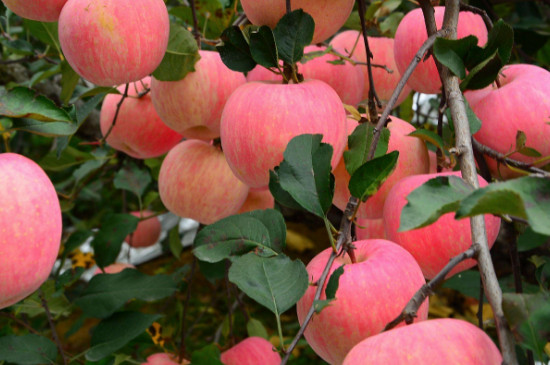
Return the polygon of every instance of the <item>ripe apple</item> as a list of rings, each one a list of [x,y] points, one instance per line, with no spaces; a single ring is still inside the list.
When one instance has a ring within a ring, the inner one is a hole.
[[[25,18],[37,21],[46,22],[54,22],[58,20],[61,11],[67,0],[2,0],[6,7],[19,16]]]
[[[482,122],[481,129],[475,134],[475,138],[481,143],[499,152],[505,154],[514,149],[516,144],[516,135],[519,130],[524,131],[526,138],[526,146],[536,149],[544,156],[550,155],[550,145],[548,141],[550,136],[550,76],[550,72],[538,66],[525,64],[516,64],[506,66],[501,70],[500,87],[490,86],[482,90],[468,91],[465,95],[472,109]],[[495,160],[487,158],[489,168],[494,175],[510,178],[518,175],[503,165],[498,168]],[[509,156],[513,159],[528,163],[532,163],[536,158],[515,153]]]
[[[420,7],[407,13],[400,23],[395,34],[394,50],[395,60],[400,74],[404,73],[406,69],[415,56],[421,46],[428,38],[423,14]],[[418,92],[429,94],[436,94],[441,92],[441,82],[432,55],[428,60],[420,62],[409,79],[407,83],[412,89]],[[475,35],[478,39],[478,44],[481,48],[487,41],[487,32],[486,27],[481,16],[467,11],[461,11],[459,15],[457,33],[457,39],[463,38],[469,35]],[[436,24],[439,30],[442,26],[444,11],[444,6],[434,7]]]
[[[355,0],[292,0],[292,10],[301,9],[312,16],[315,23],[315,29],[313,37],[312,44],[320,43],[335,34],[344,24],[351,13]],[[284,0],[241,0],[242,7],[246,15],[253,25],[266,25],[273,29],[286,12],[286,4]]]
[[[415,293],[425,282],[419,266],[410,254],[395,243],[381,239],[354,241],[357,263],[351,263],[348,255],[337,257],[330,270],[330,274],[345,263],[344,273],[340,276],[336,299],[319,314],[315,314],[305,332],[305,338],[314,351],[326,361],[332,364],[340,364],[351,348],[364,339],[377,334],[392,320],[399,315],[405,305]],[[312,259],[306,268],[313,284],[319,279],[333,248],[327,248]],[[310,286],[297,304],[298,319],[301,324],[313,302],[316,286]],[[428,302],[426,301],[420,308],[415,322],[425,320],[428,313]],[[324,289],[320,299],[326,299]]]
[[[238,212],[239,214],[256,210],[260,210],[271,209],[274,207],[274,199],[269,190],[270,189],[250,189],[247,197],[245,201],[241,207]]]
[[[221,362],[225,365],[279,365],[281,362],[281,357],[270,342],[260,337],[249,337],[239,343],[221,354]]]
[[[140,364],[143,365],[178,365],[189,364],[189,362],[185,360],[184,360],[180,363],[178,363],[176,357],[170,354],[166,353],[159,353],[151,355],[147,358],[147,362]]]
[[[161,166],[158,181],[160,198],[168,210],[179,216],[193,219],[203,224],[210,224],[220,219],[236,213],[242,205],[247,196],[249,188],[234,176],[225,159],[224,154],[220,149],[206,142],[198,140],[186,140],[177,145],[168,153]]]
[[[386,236],[384,227],[384,223],[382,218],[376,219],[364,219],[358,218],[355,225],[356,229],[356,235],[358,240],[375,239],[386,239]]]
[[[364,203],[360,205],[357,215],[360,218],[376,219],[382,217],[382,211],[386,197],[392,186],[405,176],[427,173],[429,168],[429,159],[426,146],[423,141],[415,137],[407,136],[415,130],[411,124],[396,117],[392,116],[391,121],[388,125],[390,132],[390,138],[388,146],[388,152],[395,151],[399,151],[400,155],[395,170],[382,185],[378,191]],[[350,177],[345,167],[344,159],[342,158],[339,164],[333,172],[335,177],[335,191],[333,203],[340,209],[345,209],[350,193],[348,187]],[[348,119],[348,130],[350,134],[358,123]]]
[[[121,272],[125,269],[136,269],[134,265],[127,263],[113,263],[113,264],[106,266],[103,271],[98,267],[94,272],[94,275],[106,273],[104,274],[115,274]]]
[[[125,238],[125,241],[128,242],[131,247],[138,248],[151,246],[155,244],[159,239],[161,232],[161,225],[158,217],[154,217],[143,220],[139,222],[135,231],[130,235]],[[142,212],[136,211],[130,213],[139,218],[146,218],[154,214],[154,212],[147,210]]]
[[[283,160],[283,153],[289,141],[294,137],[306,133],[323,134],[323,142],[331,144],[334,149],[331,166],[335,167],[341,157],[345,145],[346,127],[346,114],[340,98],[330,86],[320,80],[307,80],[298,84],[283,84],[271,82],[250,82],[239,87],[228,100],[222,114],[221,127],[222,146],[230,167],[237,177],[251,187],[258,188],[266,188],[269,182],[269,172]]]
[[[428,174],[405,177],[393,186],[387,197],[384,205],[383,216],[387,238],[399,244],[412,254],[420,266],[425,277],[430,280],[448,263],[450,259],[468,249],[472,243],[469,219],[454,220],[454,213],[448,213],[442,216],[431,225],[417,229],[398,233],[402,210],[407,202],[406,198],[410,192],[432,178],[451,175],[461,177],[461,173],[458,171],[435,174]],[[500,227],[500,218],[492,215],[485,215],[485,221],[489,246],[491,248],[497,237]],[[448,278],[457,273],[470,268],[476,265],[476,260],[470,259],[459,263],[447,276]],[[478,180],[481,187],[488,185],[482,177],[478,176]]]
[[[362,100],[363,84],[362,71],[348,62],[341,64],[333,64],[328,62],[334,61],[340,58],[331,54],[326,54],[303,63],[298,63],[298,72],[303,74],[304,79],[317,79],[325,82],[335,90],[340,97],[343,103],[355,106]],[[276,74],[259,65],[247,74],[247,81],[282,81],[282,76]],[[326,50],[326,48],[313,45],[305,47],[304,53],[308,53]]]
[[[384,364],[417,365],[415,364],[430,365],[442,364],[451,365],[500,365],[502,361],[502,356],[494,343],[488,335],[476,326],[466,321],[449,318],[444,318],[425,321],[398,328],[367,338],[355,346],[346,357],[343,363],[345,365]]]
[[[138,94],[142,92],[151,85],[151,78],[148,76],[138,82],[130,83],[128,90],[129,97],[124,100],[119,110],[115,125],[106,140],[110,146],[135,158],[142,159],[156,157],[164,154],[181,141],[182,136],[165,125],[158,115],[152,103],[150,93],[138,98]],[[100,126],[103,137],[107,134],[112,124],[117,107],[123,95],[108,93],[103,102],[100,115]],[[120,92],[124,93],[125,85],[117,87]]]
[[[85,79],[99,86],[112,86],[140,80],[154,71],[162,60],[167,48],[169,33],[169,20],[167,10],[163,0],[142,0],[137,2],[133,0],[68,0],[61,12],[59,19],[59,41],[65,57],[74,70]]]
[[[195,65],[196,71],[188,74],[182,80],[173,82],[153,80],[151,88],[152,98],[154,106],[164,123],[187,138],[209,140],[220,137],[220,120],[223,108],[228,98],[235,89],[246,82],[244,74],[228,69],[223,63],[218,52],[204,50],[199,51],[201,58]]]
[[[11,306],[32,293],[47,279],[52,269],[59,250],[62,231],[62,220],[60,206],[56,191],[52,183],[42,168],[33,161],[21,155],[13,153],[2,153],[0,157],[0,185],[2,189],[0,196],[0,260],[0,309]]]
[[[368,37],[369,47],[373,55],[372,63],[385,66],[393,72],[389,74],[385,69],[374,67],[372,69],[373,79],[376,92],[383,106],[387,104],[401,77],[401,74],[397,67],[394,57],[394,40],[390,38],[380,37]],[[340,52],[346,54],[352,50],[360,33],[354,30],[349,30],[338,34],[332,40],[330,44]],[[366,62],[366,55],[363,35],[361,35],[353,53],[352,58],[359,62]],[[356,65],[355,67],[360,69],[363,75],[364,81],[364,86],[361,100],[368,100],[369,84],[368,69],[366,65]],[[411,92],[411,87],[405,86],[400,95],[395,105],[401,104]]]

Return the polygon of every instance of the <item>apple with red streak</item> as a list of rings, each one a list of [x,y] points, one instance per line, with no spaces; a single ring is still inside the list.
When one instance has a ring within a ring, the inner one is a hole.
[[[368,37],[369,47],[373,55],[372,63],[385,66],[393,72],[390,73],[383,68],[375,67],[372,68],[372,74],[376,92],[383,106],[387,104],[401,77],[401,73],[398,69],[395,61],[393,48],[394,40],[390,38],[380,37]],[[358,31],[350,30],[338,34],[332,40],[330,44],[340,52],[346,54],[352,50],[360,33]],[[355,61],[366,63],[366,55],[363,35],[361,35],[353,53],[352,57]],[[364,81],[364,86],[361,99],[367,101],[369,90],[369,79],[367,65],[356,65],[355,67],[361,70]],[[411,92],[411,88],[405,85],[395,105],[401,104]]]
[[[94,271],[94,275],[106,273],[104,274],[115,274],[121,272],[126,269],[136,269],[134,265],[127,263],[113,263],[113,264],[106,266],[103,270],[103,272],[99,267]]]
[[[407,13],[400,23],[396,31],[394,46],[394,54],[399,73],[403,74],[409,65],[422,45],[428,39],[424,18],[421,9],[417,8]],[[420,62],[407,82],[408,85],[415,91],[428,94],[436,94],[441,92],[441,82],[432,55],[428,60]],[[475,35],[478,39],[478,46],[484,46],[487,41],[488,32],[481,16],[468,11],[461,11],[459,15],[457,33],[457,39],[463,38],[469,35]],[[442,26],[444,11],[444,6],[434,6],[436,23],[438,30]]]
[[[2,0],[6,7],[19,16],[25,18],[37,21],[46,22],[54,22],[58,20],[61,11],[67,0]]]
[[[47,279],[52,269],[59,250],[62,231],[62,220],[60,206],[56,191],[52,183],[46,174],[38,164],[24,156],[13,153],[2,153],[0,157],[0,185],[2,189],[0,196],[0,260],[0,309],[11,306],[32,293]]]
[[[359,218],[356,220],[355,231],[358,240],[375,239],[386,239],[386,236],[384,227],[384,223],[382,218],[376,219],[363,219]]]
[[[346,127],[346,117],[343,105],[338,95],[330,86],[320,80],[307,80],[298,84],[283,84],[271,82],[250,82],[239,87],[231,96],[227,102],[222,115],[221,128],[222,147],[229,165],[236,176],[252,188],[266,188],[269,182],[269,172],[283,160],[283,154],[289,141],[294,137],[303,134],[323,134],[323,142],[331,144],[333,148],[332,167],[336,166],[341,157],[345,145]]]
[[[281,357],[270,342],[260,337],[249,337],[239,343],[221,354],[221,362],[225,365],[279,365],[281,362]]]
[[[454,220],[454,213],[448,213],[441,216],[439,220],[428,226],[410,231],[398,232],[402,210],[406,203],[408,194],[427,181],[438,176],[456,176],[461,177],[461,173],[459,171],[434,174],[417,175],[406,177],[395,184],[386,199],[383,212],[383,216],[387,238],[402,246],[413,255],[418,262],[426,278],[431,279],[455,256],[467,250],[472,244],[470,225],[470,219]],[[497,237],[500,227],[500,218],[492,215],[485,215],[485,221],[489,246],[491,248]],[[462,262],[450,271],[446,278],[470,268],[476,265],[476,261],[471,258]],[[481,188],[488,185],[482,177],[477,176]]]
[[[59,19],[59,41],[66,60],[78,74],[87,80],[99,86],[112,86],[140,80],[153,72],[163,59],[168,44],[169,32],[169,19],[167,9],[163,0],[142,0],[137,2],[133,0],[68,0],[61,12]]]
[[[142,365],[178,365],[189,364],[189,362],[185,360],[184,360],[180,363],[178,363],[176,357],[173,355],[166,353],[158,353],[149,356],[146,362],[141,364]]]
[[[177,131],[187,138],[209,140],[220,137],[220,118],[226,101],[235,89],[247,81],[242,73],[232,71],[223,64],[219,52],[200,50],[201,59],[195,64],[195,71],[188,73],[181,81],[161,81],[154,79],[151,88],[152,98],[155,108],[163,121],[171,128]]]
[[[335,34],[344,24],[351,13],[355,0],[293,0],[291,3],[291,10],[302,9],[307,13],[311,15],[315,23],[315,30],[311,44],[320,43]],[[286,4],[285,0],[241,0],[241,4],[248,19],[255,25],[266,25],[273,29],[286,12]]]
[[[419,174],[426,174],[429,170],[429,159],[427,149],[423,141],[418,138],[409,136],[415,129],[411,124],[391,115],[391,122],[387,125],[390,132],[390,138],[388,146],[388,152],[397,151],[400,153],[396,168],[373,196],[368,198],[367,202],[361,204],[357,214],[359,218],[377,219],[382,217],[382,211],[386,197],[394,184],[404,177]],[[340,209],[344,210],[350,195],[348,187],[350,177],[345,167],[344,159],[342,158],[339,164],[333,172],[335,177],[335,191],[333,203]],[[358,123],[348,119],[348,130],[350,134]]]
[[[161,166],[158,181],[160,198],[168,210],[179,216],[193,219],[203,224],[210,224],[220,219],[236,213],[242,205],[248,194],[249,188],[234,176],[226,161],[224,154],[218,147],[200,140],[186,140],[177,145],[168,153]]]
[[[138,224],[136,230],[130,235],[125,238],[125,241],[128,242],[131,247],[137,248],[148,247],[154,245],[158,241],[161,234],[161,225],[158,217],[147,218],[155,213],[148,210],[146,210],[142,212],[136,211],[130,213],[134,216],[140,218],[146,218],[148,219],[141,220]]]
[[[482,121],[481,129],[474,136],[479,142],[505,155],[516,147],[516,133],[521,130],[526,134],[526,146],[535,149],[544,156],[550,155],[550,124],[550,72],[536,65],[520,64],[504,66],[499,78],[501,87],[489,86],[485,89],[465,92],[465,96],[474,112]],[[492,174],[496,177],[510,178],[519,175],[501,164],[499,169],[495,160],[487,157],[487,162]],[[537,158],[514,153],[509,158],[528,163],[534,162]]]
[[[384,364],[437,365],[441,364],[452,365],[501,365],[502,357],[497,347],[487,334],[471,323],[462,320],[447,318],[424,321],[398,328],[367,338],[355,346],[346,357],[343,363],[345,365]]]
[[[346,355],[357,343],[370,336],[378,334],[386,324],[395,318],[414,294],[425,282],[422,272],[414,259],[406,250],[394,243],[383,239],[374,239],[354,242],[356,263],[351,263],[348,255],[340,256],[333,263],[329,275],[345,263],[344,272],[340,277],[335,300],[319,314],[314,315],[305,332],[306,339],[315,352],[326,361],[332,364],[340,364]],[[332,248],[328,248],[312,259],[306,268],[311,282],[316,282],[320,277],[332,252]],[[317,287],[311,285],[297,304],[298,319],[301,325],[312,304]],[[425,320],[428,313],[428,301],[419,308],[415,322]],[[326,299],[324,288],[320,299]]]
[[[160,156],[166,153],[173,147],[182,140],[182,136],[165,125],[158,115],[152,103],[150,94],[146,94],[140,97],[137,96],[150,86],[152,78],[146,77],[139,82],[131,83],[128,89],[128,96],[121,105],[115,124],[106,140],[110,146],[134,158],[143,159]],[[108,94],[103,101],[100,116],[100,127],[104,137],[112,125],[117,108],[122,96],[118,94]],[[117,87],[120,92],[124,93],[125,85]]]
[[[245,201],[241,207],[238,212],[239,214],[256,210],[260,210],[271,209],[274,207],[274,199],[269,189],[263,189],[259,190],[251,188]]]

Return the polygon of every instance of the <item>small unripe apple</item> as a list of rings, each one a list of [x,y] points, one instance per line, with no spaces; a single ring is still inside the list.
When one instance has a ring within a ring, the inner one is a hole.
[[[99,267],[94,271],[94,275],[106,273],[104,274],[115,274],[121,272],[125,269],[135,269],[135,266],[131,264],[127,263],[113,263],[113,264],[106,266],[103,271]]]
[[[148,218],[150,216],[154,214],[154,212],[147,210],[142,212],[136,211],[130,213],[134,216],[140,218],[147,218],[139,222],[135,231],[124,239],[132,247],[137,248],[148,247],[154,245],[159,239],[161,232],[161,225],[158,217]]]
[[[58,20],[61,11],[67,0],[2,0],[6,7],[19,16],[25,18],[37,21],[46,22],[54,22]]]
[[[281,357],[270,342],[260,337],[249,337],[221,354],[221,362],[225,365],[279,365],[281,362]]]
[[[190,364],[190,362],[184,359],[181,363],[177,363],[177,358],[173,355],[166,353],[158,353],[149,356],[146,362],[141,364],[142,365],[179,365]]]

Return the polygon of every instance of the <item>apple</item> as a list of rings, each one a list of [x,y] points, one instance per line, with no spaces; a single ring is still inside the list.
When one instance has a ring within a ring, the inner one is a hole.
[[[340,58],[331,54],[326,54],[303,63],[297,63],[298,71],[303,75],[304,79],[317,79],[325,82],[335,90],[344,104],[357,106],[362,99],[363,85],[362,71],[348,62],[341,64],[333,64],[328,62],[334,61]],[[278,75],[259,65],[257,65],[254,69],[247,74],[247,81],[282,81],[282,76]],[[324,51],[327,48],[314,45],[305,47],[304,53]]]
[[[415,260],[406,250],[394,243],[383,239],[373,239],[354,242],[356,263],[351,263],[348,255],[339,256],[333,263],[329,275],[345,263],[344,272],[340,277],[335,300],[318,314],[314,314],[305,332],[305,339],[318,355],[330,364],[340,364],[351,349],[365,338],[378,334],[388,323],[400,314],[406,304],[414,294],[425,282],[421,271]],[[315,283],[320,277],[332,252],[332,248],[327,248],[312,259],[306,268],[311,282]],[[301,325],[312,304],[317,287],[311,285],[297,304],[298,319]],[[428,314],[428,300],[420,308],[415,322],[425,320]],[[326,299],[324,288],[320,299]]]
[[[186,138],[209,140],[220,137],[220,120],[223,108],[228,98],[235,89],[246,82],[244,74],[228,69],[223,63],[218,52],[204,50],[199,51],[201,58],[195,65],[195,71],[187,74],[185,78],[179,81],[161,81],[154,79],[151,87],[152,99],[156,110],[166,125],[182,134]]]
[[[165,125],[158,115],[152,103],[150,94],[146,94],[138,98],[138,95],[151,85],[151,77],[146,77],[142,80],[130,84],[128,90],[128,96],[121,105],[115,125],[106,139],[107,143],[115,149],[123,152],[132,157],[139,159],[145,159],[160,156],[166,153],[173,147],[182,140],[182,136]],[[123,95],[108,93],[103,102],[100,115],[100,126],[103,137],[107,134],[112,124],[117,107]],[[124,93],[125,85],[117,87],[120,93]]]
[[[429,161],[429,165],[430,165],[429,169],[429,173],[437,173],[437,156],[436,152],[429,150],[428,149]],[[447,167],[443,167],[442,172],[451,172],[454,170],[451,168]]]
[[[526,138],[526,146],[535,149],[544,156],[550,155],[550,124],[550,72],[535,65],[521,64],[507,65],[501,70],[500,87],[490,86],[485,89],[465,92],[465,96],[474,112],[482,121],[481,129],[475,134],[475,138],[481,143],[505,155],[515,148],[517,131],[524,131]],[[492,174],[498,177],[510,178],[519,175],[503,165],[498,168],[495,160],[488,158],[487,162]],[[508,157],[527,163],[532,163],[536,158],[515,153]]]
[[[163,59],[168,44],[169,34],[169,22],[168,13],[163,0],[116,0],[68,0],[61,12],[59,19],[59,40],[65,58],[75,71],[85,79],[99,86],[112,86],[140,80],[154,71]]]
[[[219,148],[204,141],[196,140],[186,140],[177,145],[168,153],[161,166],[158,181],[160,198],[168,210],[179,216],[193,219],[203,224],[210,224],[220,219],[236,213],[243,204],[248,194],[249,188],[234,176],[226,161],[224,154]]]
[[[430,179],[440,176],[456,176],[461,177],[461,173],[458,171],[435,174],[428,174],[405,177],[393,186],[386,199],[383,211],[383,216],[387,238],[402,246],[414,256],[427,279],[431,279],[455,256],[467,250],[472,244],[470,225],[470,219],[454,220],[454,213],[446,213],[431,225],[418,229],[402,232],[398,232],[402,210],[407,202],[406,198],[409,193]],[[500,227],[500,218],[492,215],[485,215],[485,221],[489,246],[492,247],[498,235]],[[457,273],[473,267],[477,262],[473,259],[469,259],[457,265],[447,276],[448,278]],[[481,188],[488,185],[482,177],[477,176]]]
[[[409,65],[422,45],[428,39],[423,13],[419,7],[406,14],[399,24],[395,35],[394,50],[395,60],[400,74],[404,73],[406,69]],[[418,92],[429,94],[436,94],[441,92],[441,82],[432,55],[428,60],[420,62],[409,79],[407,83],[412,89]],[[461,11],[459,15],[457,33],[457,39],[463,38],[469,35],[475,35],[478,39],[478,44],[480,47],[485,45],[488,35],[486,27],[481,16],[468,11]],[[438,30],[442,26],[444,11],[444,6],[434,6],[436,23]]]
[[[126,269],[136,269],[134,265],[127,263],[113,263],[113,264],[106,266],[103,271],[99,267],[94,271],[94,275],[106,273],[104,274],[115,274],[121,272]]]
[[[0,158],[0,185],[2,189],[0,196],[0,261],[0,309],[11,306],[32,293],[47,279],[52,269],[60,247],[62,228],[62,219],[59,200],[55,188],[46,174],[38,164],[24,156],[13,153],[1,153]]]
[[[281,362],[281,357],[270,342],[263,338],[259,337],[249,337],[239,343],[221,354],[221,362],[225,365],[279,365]]]
[[[311,44],[320,43],[335,34],[344,24],[351,13],[355,0],[292,0],[291,6],[291,10],[302,9],[307,13],[311,15],[315,23],[315,30]],[[273,29],[286,12],[286,5],[285,0],[241,0],[241,4],[246,15],[253,25],[266,25]]]
[[[393,172],[381,186],[377,193],[376,193],[365,202],[361,204],[357,213],[358,218],[378,219],[382,217],[382,211],[386,197],[394,184],[404,177],[419,174],[426,174],[429,170],[429,159],[427,149],[423,141],[418,138],[409,136],[415,129],[411,124],[391,115],[391,122],[387,124],[390,131],[390,138],[388,146],[388,152],[397,151],[400,153],[396,168]],[[333,172],[335,177],[335,191],[333,203],[340,209],[344,210],[348,201],[350,194],[348,187],[350,177],[345,167],[344,159],[342,158],[339,164]],[[351,134],[357,123],[348,118],[348,132]]]
[[[177,365],[190,364],[190,362],[185,360],[184,360],[180,363],[177,362],[177,358],[174,355],[166,353],[158,353],[151,355],[148,357],[146,362],[141,364],[142,365]]]
[[[237,177],[252,188],[266,188],[269,182],[269,172],[283,160],[283,153],[289,141],[294,137],[305,133],[323,134],[323,142],[331,144],[333,148],[332,166],[335,167],[340,159],[345,145],[346,127],[346,119],[345,110],[339,97],[330,86],[320,80],[307,80],[298,84],[283,84],[271,82],[250,82],[241,86],[231,95],[223,111],[221,123],[221,135],[222,145],[228,164]]]
[[[128,242],[131,247],[137,248],[148,247],[154,245],[159,240],[161,232],[161,225],[158,217],[148,218],[150,216],[154,214],[154,212],[147,210],[142,212],[136,211],[130,213],[139,218],[147,218],[143,220],[139,222],[135,231],[130,235],[125,238],[125,241]]]
[[[376,67],[371,68],[376,92],[383,106],[387,104],[401,77],[401,73],[398,69],[395,61],[393,48],[394,44],[394,40],[390,38],[380,37],[368,37],[369,47],[373,56],[372,63],[385,66],[393,72],[390,73],[384,69]],[[366,56],[364,40],[363,36],[357,31],[353,30],[349,30],[338,34],[333,38],[330,44],[340,52],[346,54],[353,49],[359,35],[360,36],[352,56],[353,59],[359,62],[366,62]],[[368,74],[368,69],[366,65],[356,65],[355,67],[360,69],[363,75],[364,81],[364,86],[361,100],[367,100],[370,86]],[[405,85],[395,105],[401,104],[411,92],[411,88]]]
[[[239,214],[256,210],[260,210],[271,209],[274,207],[274,199],[269,189],[250,189],[247,197],[245,201],[241,207],[238,212]]]
[[[46,22],[54,22],[58,20],[61,11],[67,0],[2,0],[6,7],[19,16],[25,18],[37,21]]]
[[[473,324],[459,319],[444,318],[425,321],[398,328],[367,338],[355,346],[346,357],[342,364],[346,365],[381,364],[409,364],[436,365],[440,364],[453,365],[501,365],[502,357],[497,347],[488,335]]]
[[[365,219],[357,218],[355,227],[356,227],[355,232],[358,240],[375,239],[386,239],[386,236],[384,227],[384,223],[382,218],[376,219]]]

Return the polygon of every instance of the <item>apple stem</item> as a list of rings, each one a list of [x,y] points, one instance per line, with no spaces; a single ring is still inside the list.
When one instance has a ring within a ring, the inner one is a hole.
[[[350,245],[347,251],[347,253],[349,256],[352,264],[355,264],[357,262],[354,248]]]
[[[45,311],[52,334],[54,341],[63,360],[63,364],[68,365],[68,360],[64,352],[54,324],[50,310],[42,288],[39,288],[38,291],[41,303]]]
[[[291,12],[291,0],[286,0],[286,12],[287,14]]]
[[[201,35],[199,31],[198,30],[198,21],[196,11],[196,7],[195,0],[190,0],[189,2],[191,9],[192,16],[193,22],[193,34],[197,43],[199,50],[201,46]]]

